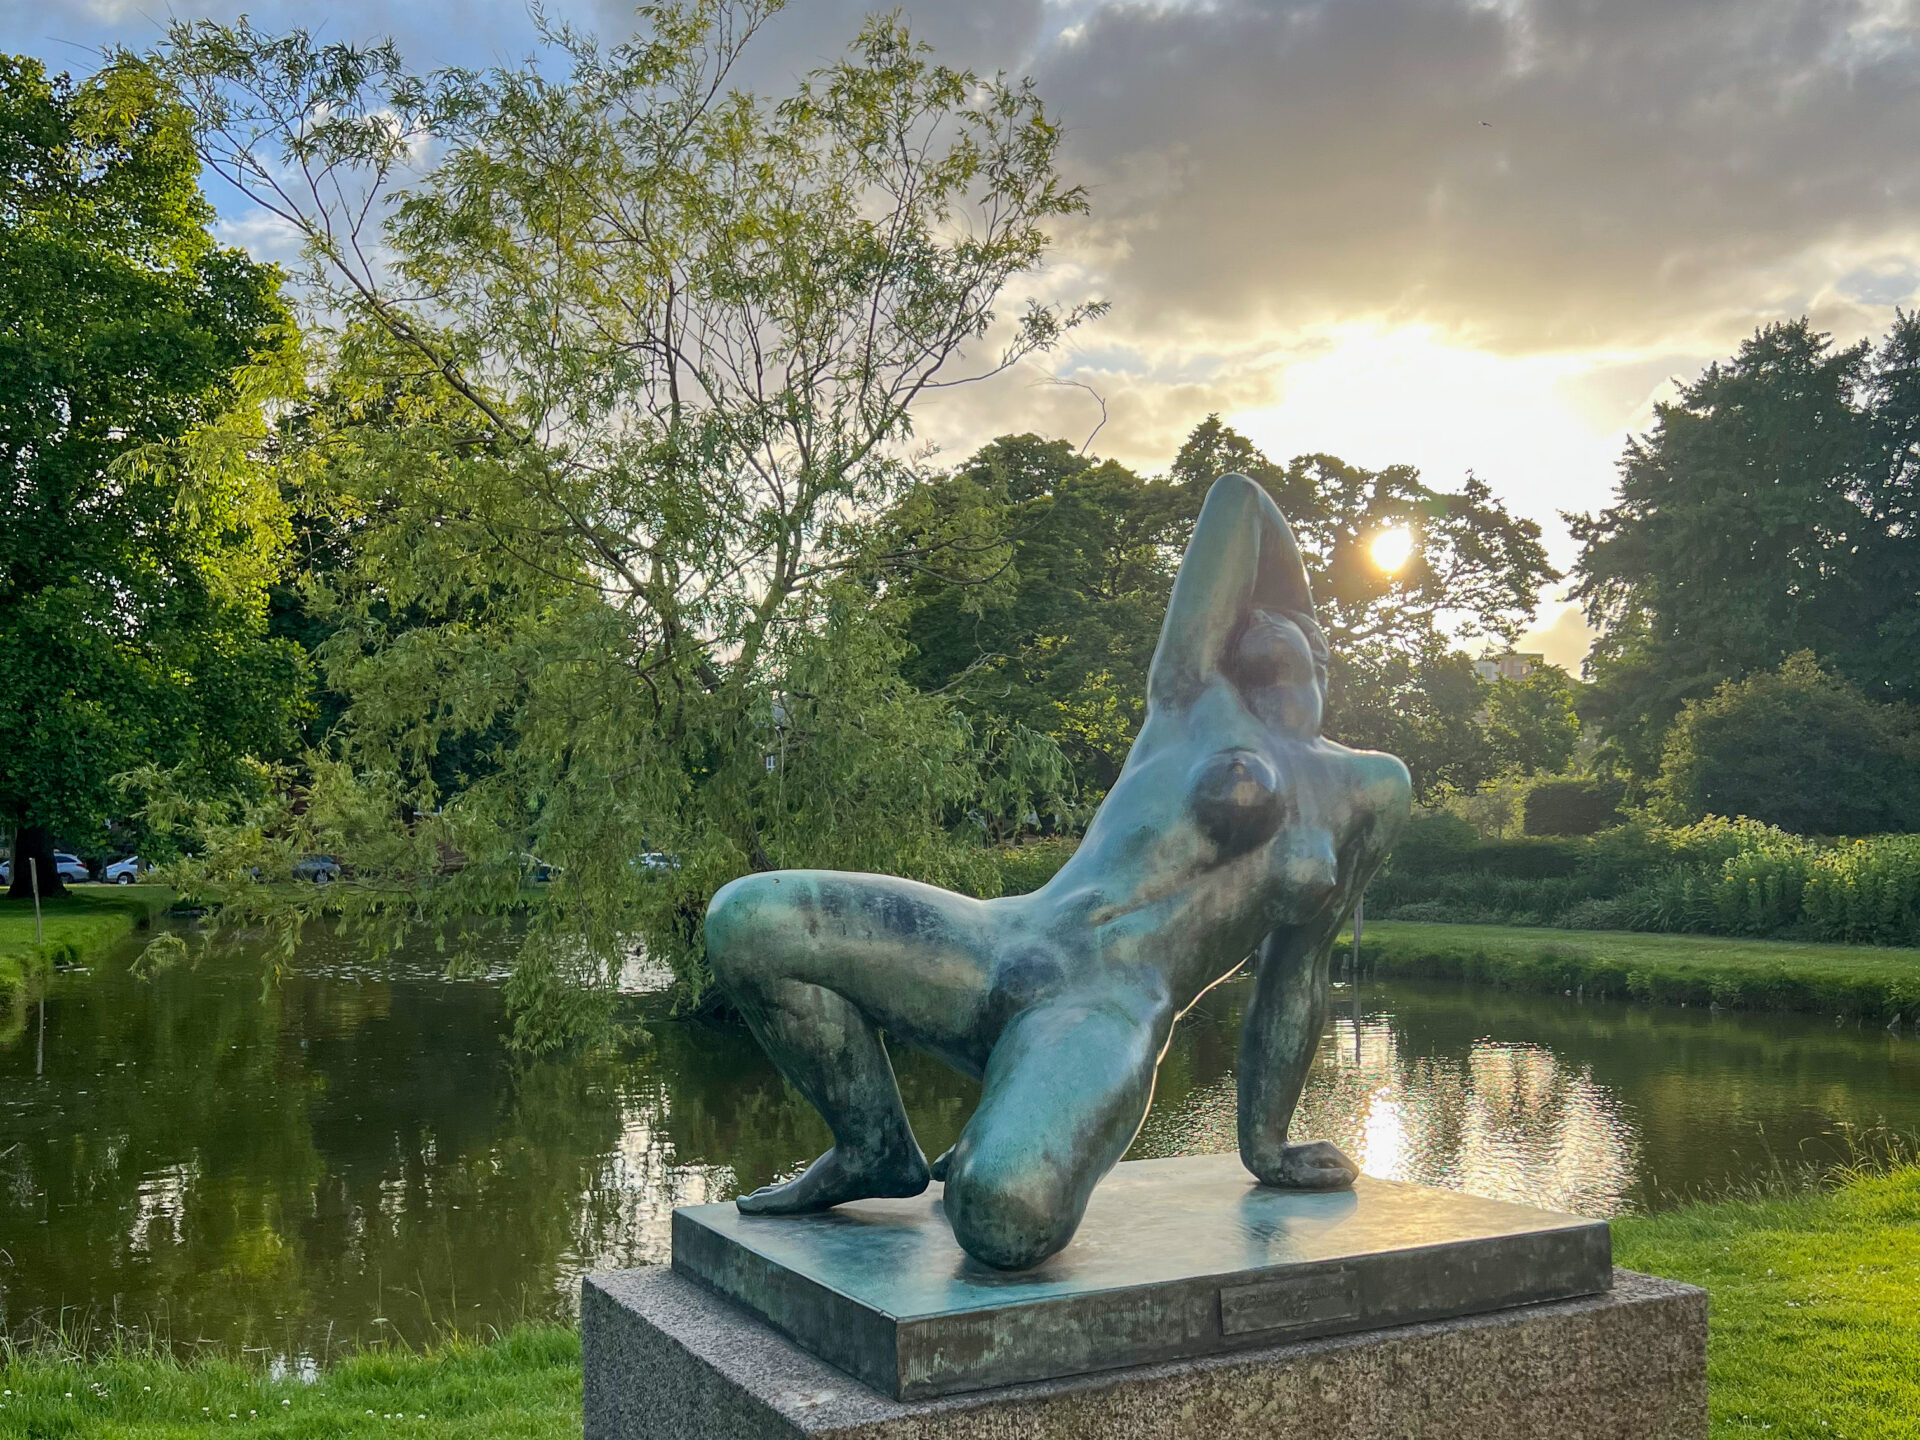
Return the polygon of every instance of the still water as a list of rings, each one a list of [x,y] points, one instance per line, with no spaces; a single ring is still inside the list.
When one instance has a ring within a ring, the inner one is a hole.
[[[55,980],[44,1012],[0,1025],[0,1332],[64,1318],[67,1327],[149,1326],[178,1347],[259,1348],[300,1366],[356,1340],[392,1335],[413,1339],[565,1313],[584,1269],[665,1261],[673,1206],[724,1198],[794,1172],[829,1143],[824,1128],[738,1030],[654,1022],[651,1043],[622,1054],[523,1064],[508,1054],[498,985],[442,979],[426,954],[372,970],[322,936],[306,945],[299,970],[267,985],[259,961],[236,955],[136,981],[126,956]],[[1353,991],[1341,989],[1295,1133],[1337,1141],[1370,1172],[1603,1216],[1756,1174],[1782,1156],[1832,1152],[1845,1125],[1920,1130],[1920,1040],[1825,1020],[1653,1008],[1393,981]],[[1236,981],[1215,989],[1178,1029],[1135,1157],[1232,1149],[1235,1050],[1246,985]],[[955,1139],[976,1096],[972,1084],[906,1053],[895,1058],[915,1129],[930,1156]]]

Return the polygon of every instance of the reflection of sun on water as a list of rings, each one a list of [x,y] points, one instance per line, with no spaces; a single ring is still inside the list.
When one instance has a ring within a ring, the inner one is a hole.
[[[1335,1018],[1301,1097],[1293,1127],[1294,1139],[1330,1139],[1375,1178],[1439,1185],[1493,1198],[1594,1215],[1613,1215],[1623,1207],[1638,1168],[1638,1144],[1613,1094],[1545,1047],[1478,1040],[1465,1053],[1415,1054],[1387,1019],[1364,1019],[1358,1027],[1345,1016]],[[1236,1089],[1230,1074],[1153,1114],[1131,1156],[1218,1152],[1234,1148]]]
[[[1404,1159],[1405,1139],[1402,1110],[1390,1087],[1380,1086],[1370,1093],[1363,1122],[1363,1136],[1357,1153],[1353,1157],[1365,1173],[1379,1178],[1400,1179]]]

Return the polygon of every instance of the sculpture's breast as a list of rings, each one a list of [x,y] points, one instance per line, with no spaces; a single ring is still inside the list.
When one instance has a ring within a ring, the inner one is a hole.
[[[1290,806],[1272,762],[1255,750],[1234,747],[1214,753],[1198,763],[1190,774],[1188,806],[1202,834],[1217,846],[1223,857],[1241,854],[1271,839],[1284,821]]]

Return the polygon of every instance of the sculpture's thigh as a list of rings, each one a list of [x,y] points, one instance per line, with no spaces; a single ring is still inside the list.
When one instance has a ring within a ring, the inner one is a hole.
[[[1028,1268],[1064,1247],[1077,1229],[1095,1184],[1121,1159],[1146,1113],[1172,1013],[1162,1002],[1120,994],[1052,999],[1025,1010],[1006,1026],[989,1059],[981,1101],[954,1149],[947,1172],[944,1207],[960,1245],[976,1258],[1002,1269]]]
[[[989,1038],[968,1043],[982,1027],[987,1008],[992,962],[992,934],[981,902],[933,887],[892,877],[825,871],[781,871],[744,876],[719,890],[706,918],[706,949],[717,980],[737,1001],[749,994],[777,1005],[793,985],[821,987],[842,997],[892,1035],[944,1051],[977,1049],[983,1061]]]

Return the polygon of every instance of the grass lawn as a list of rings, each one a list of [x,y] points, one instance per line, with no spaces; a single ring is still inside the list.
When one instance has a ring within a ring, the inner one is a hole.
[[[159,1358],[124,1358],[77,1364],[40,1356],[1,1361],[0,1436],[54,1440],[160,1440],[234,1432],[292,1440],[375,1435],[419,1440],[539,1440],[579,1436],[581,1424],[580,1346],[577,1331],[559,1326],[519,1328],[491,1344],[453,1343],[423,1355],[389,1351],[365,1351],[326,1369],[315,1383],[267,1379],[258,1368],[218,1360],[187,1366]]]
[[[1718,1202],[1616,1222],[1616,1258],[1622,1265],[1704,1285],[1711,1293],[1709,1364],[1713,1436],[1785,1440],[1920,1440],[1920,1168],[1909,1167],[1830,1191],[1792,1198]],[[329,1368],[313,1384],[267,1380],[257,1368],[210,1360],[187,1368],[162,1358],[134,1357],[75,1363],[42,1353],[0,1359],[0,1435],[88,1440],[165,1440],[239,1431],[273,1437],[575,1437],[580,1425],[580,1352],[577,1333],[561,1327],[527,1327],[485,1346],[458,1342],[421,1355],[389,1351],[362,1352]]]
[[[1920,1021],[1920,950],[1699,936],[1381,921],[1364,927],[1363,964],[1384,974],[1487,982],[1521,989],[1570,990],[1653,1001],[1857,1016],[1884,1022],[1896,1015]]]
[[[172,892],[158,885],[72,887],[65,898],[41,902],[47,958],[56,962],[86,963],[169,907],[173,899]],[[35,945],[34,902],[0,899],[0,968],[12,961],[17,968],[33,956]]]
[[[1909,1168],[1857,1180],[1836,1191],[1797,1198],[1707,1204],[1615,1223],[1615,1255],[1618,1264],[1704,1286],[1710,1293],[1709,1387],[1714,1437],[1920,1440],[1920,1168]]]

